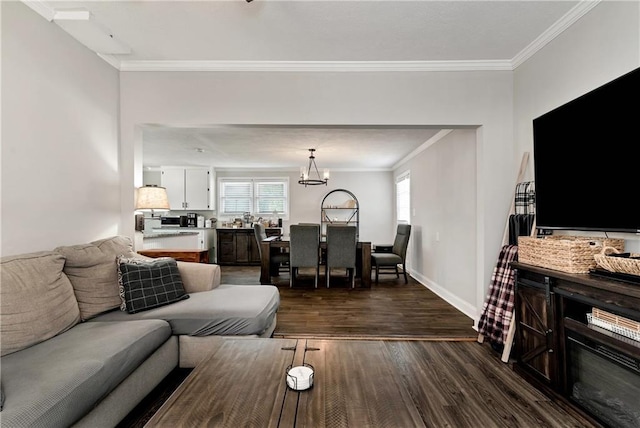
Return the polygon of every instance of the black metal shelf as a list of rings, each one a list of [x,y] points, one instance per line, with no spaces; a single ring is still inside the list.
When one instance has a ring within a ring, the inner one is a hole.
[[[345,189],[336,189],[327,193],[324,197],[321,204],[321,234],[326,236],[326,225],[333,224],[352,225],[356,226],[356,235],[359,240],[359,203],[355,195],[351,192]],[[334,197],[340,193],[345,193],[350,198],[345,201],[352,200],[356,202],[354,207],[335,206],[330,203],[332,196]],[[339,219],[333,221],[327,213],[329,211],[339,211],[337,212],[351,211],[351,214],[347,217],[343,216]]]

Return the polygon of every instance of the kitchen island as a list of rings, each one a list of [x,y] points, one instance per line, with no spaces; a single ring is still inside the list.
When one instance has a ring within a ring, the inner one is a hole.
[[[200,250],[196,249],[192,250],[186,249],[150,249],[146,250],[140,250],[138,253],[145,256],[154,258],[165,257],[169,257],[179,261],[201,263],[209,263],[209,252],[206,250]]]
[[[216,232],[214,228],[180,227],[163,227],[161,228],[155,228],[143,234],[143,250],[154,249],[173,249],[208,250],[208,261],[215,264],[215,234]]]
[[[172,248],[195,249],[199,249],[199,233],[195,231],[188,231],[180,232],[176,231],[168,232],[161,232],[152,231],[152,232],[143,234],[143,250],[153,249]]]

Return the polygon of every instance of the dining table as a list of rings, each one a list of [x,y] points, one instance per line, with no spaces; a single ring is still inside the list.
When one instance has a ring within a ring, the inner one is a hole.
[[[261,247],[261,265],[260,284],[271,284],[270,265],[270,259],[272,251],[289,251],[290,241],[286,238],[282,236],[273,236],[265,239],[260,243]],[[359,279],[360,287],[371,288],[371,250],[372,246],[371,242],[358,241],[356,247],[356,279]],[[320,256],[327,246],[326,241],[320,240],[319,263],[321,263]]]

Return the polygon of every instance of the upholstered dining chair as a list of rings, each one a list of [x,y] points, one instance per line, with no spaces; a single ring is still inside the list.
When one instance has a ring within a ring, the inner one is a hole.
[[[376,275],[374,280],[378,284],[379,274],[384,273],[395,273],[397,279],[399,276],[398,265],[401,264],[405,282],[405,284],[408,283],[408,278],[406,268],[406,256],[411,230],[411,225],[407,224],[398,224],[396,234],[391,253],[372,253],[371,256],[372,267],[375,268]]]
[[[290,238],[289,250],[290,258],[289,262],[290,270],[290,287],[293,287],[297,278],[299,268],[315,268],[314,287],[317,289],[319,272],[320,225],[298,225],[291,225],[289,232]]]
[[[329,289],[331,272],[331,268],[346,268],[349,273],[349,277],[351,288],[355,288],[356,252],[357,242],[356,233],[357,235],[356,226],[345,226],[327,225],[326,232],[326,254],[325,269],[326,285]]]
[[[281,271],[289,271],[289,253],[272,251],[270,255],[270,276],[278,276]],[[254,233],[257,243],[260,258],[262,261],[262,241],[267,238],[267,234],[263,225],[259,223],[254,223]]]

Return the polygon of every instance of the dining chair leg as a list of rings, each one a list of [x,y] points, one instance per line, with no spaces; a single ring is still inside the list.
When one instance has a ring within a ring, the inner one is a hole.
[[[377,263],[376,262],[375,271],[376,275],[375,276],[375,281],[376,285],[378,283],[379,271],[379,267]]]
[[[405,284],[409,283],[408,282],[408,279],[406,269],[406,267],[404,263],[403,264],[402,268],[403,270],[405,280]]]
[[[396,263],[395,268],[396,278],[399,279],[399,273],[398,266]]]
[[[316,269],[315,276],[314,286],[317,290],[318,287],[319,273],[319,265],[316,265]]]
[[[325,263],[325,278],[326,288],[329,288],[330,282],[330,268]]]
[[[351,284],[351,288],[354,289],[355,289],[355,268],[351,268],[349,269],[349,273]]]

